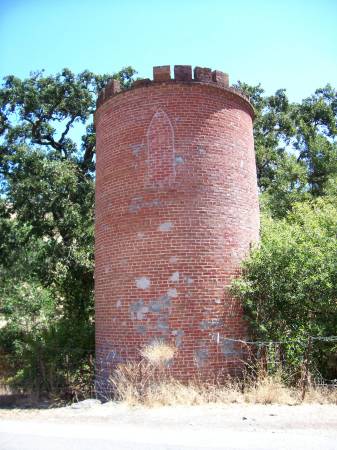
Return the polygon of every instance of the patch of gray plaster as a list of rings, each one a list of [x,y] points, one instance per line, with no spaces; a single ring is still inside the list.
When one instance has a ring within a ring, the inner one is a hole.
[[[175,288],[170,288],[169,290],[168,288],[167,295],[171,298],[176,298],[178,295],[177,289]]]
[[[144,203],[144,206],[149,207],[158,207],[162,205],[161,201],[158,199],[154,199],[152,200]]]
[[[200,326],[201,330],[207,330],[217,328],[222,326],[223,325],[223,321],[220,319],[212,319],[210,320],[203,320],[200,322]]]
[[[171,300],[169,296],[166,294],[162,296],[157,300],[154,300],[149,303],[149,310],[152,312],[158,313],[162,312],[163,309],[165,309],[169,308],[171,304]]]
[[[141,151],[145,148],[144,144],[131,144],[130,147],[132,152],[134,156],[138,157]]]
[[[176,155],[175,158],[175,163],[178,164],[183,164],[185,162],[183,157],[180,155]]]
[[[197,148],[197,153],[201,156],[205,155],[206,154],[206,150],[202,145],[198,145]]]
[[[235,347],[235,343],[232,341],[225,339],[227,338],[222,338],[221,340],[220,347],[223,354],[228,357],[229,356],[234,356],[240,353]]]
[[[130,307],[131,319],[134,320],[144,320],[144,319],[149,311],[149,307],[144,305],[144,301],[141,299],[131,304]]]
[[[189,285],[193,284],[194,282],[193,278],[192,278],[189,276],[185,276],[184,279],[185,283]]]
[[[161,223],[158,228],[159,231],[163,232],[167,232],[171,230],[173,226],[172,222],[168,221],[168,222]]]
[[[213,301],[217,304],[221,304],[221,299],[219,298],[217,298]]]
[[[116,307],[119,308],[122,306],[122,302],[119,298],[116,302]]]
[[[142,205],[141,207],[143,201],[143,197],[136,197],[132,199],[130,204],[129,207],[129,211],[132,212],[137,212],[141,209]]]
[[[144,276],[143,277],[137,278],[136,277],[135,281],[137,288],[142,289],[144,290],[149,288],[150,284],[151,284],[150,279]]]
[[[140,334],[146,334],[147,330],[146,326],[144,325],[137,325],[136,328],[136,332],[138,332]]]
[[[133,213],[138,213],[141,209],[146,208],[158,207],[162,205],[160,199],[155,199],[148,201],[144,201],[143,197],[134,197],[131,201],[128,210]]]
[[[169,326],[167,322],[167,321],[159,319],[157,322],[157,327],[158,331],[160,331],[166,333],[169,331]]]
[[[169,262],[172,264],[176,264],[178,262],[178,258],[176,256],[172,256],[169,258]]]
[[[143,232],[137,232],[137,239],[142,240],[145,238],[145,233]]]
[[[100,362],[102,363],[106,362],[108,363],[112,363],[118,361],[118,354],[116,350],[109,348],[105,354],[104,362],[103,361]]]
[[[184,335],[184,331],[182,329],[178,329],[176,330],[172,330],[171,334],[174,336],[175,336],[175,345],[178,347],[180,347],[182,343],[182,340]]]
[[[208,357],[208,349],[205,347],[197,349],[196,350],[194,356],[196,363],[197,367],[203,367]]]
[[[180,275],[178,271],[174,272],[169,278],[169,281],[174,282],[179,282]]]

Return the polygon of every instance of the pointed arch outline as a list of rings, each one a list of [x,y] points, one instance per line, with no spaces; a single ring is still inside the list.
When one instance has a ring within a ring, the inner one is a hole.
[[[161,188],[171,186],[175,179],[176,174],[175,165],[175,132],[171,121],[167,113],[163,109],[159,109],[153,114],[146,133],[147,159],[147,163],[146,186]]]

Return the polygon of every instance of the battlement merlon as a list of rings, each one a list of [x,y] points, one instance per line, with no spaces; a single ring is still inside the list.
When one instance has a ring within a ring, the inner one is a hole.
[[[150,78],[135,80],[131,88],[147,87],[153,84],[164,83],[195,83],[207,84],[230,91],[241,97],[250,104],[252,111],[252,116],[254,116],[254,112],[248,98],[239,90],[233,87],[229,87],[229,78],[228,74],[218,70],[196,66],[192,73],[192,66],[188,65],[174,65],[174,77],[171,79],[171,65],[153,66],[153,80],[148,79]],[[97,109],[107,100],[111,97],[122,92],[123,92],[119,81],[113,79],[108,82],[104,89],[99,94],[96,105]]]

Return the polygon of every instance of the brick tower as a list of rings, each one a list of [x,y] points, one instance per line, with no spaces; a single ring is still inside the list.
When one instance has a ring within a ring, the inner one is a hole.
[[[160,66],[153,69],[153,79],[136,80],[132,89],[122,92],[117,81],[111,81],[101,93],[98,99],[95,120],[97,135],[96,236],[95,298],[96,310],[96,357],[104,379],[114,363],[138,358],[140,348],[156,339],[171,343],[178,349],[170,370],[181,380],[198,373],[207,375],[222,367],[231,371],[240,365],[240,350],[231,339],[244,338],[245,330],[240,304],[231,296],[228,288],[251,244],[258,239],[259,215],[252,121],[254,113],[251,104],[241,93],[229,87],[227,74],[206,68],[195,67],[193,78],[191,66],[174,66],[174,79],[170,73],[170,66]]]

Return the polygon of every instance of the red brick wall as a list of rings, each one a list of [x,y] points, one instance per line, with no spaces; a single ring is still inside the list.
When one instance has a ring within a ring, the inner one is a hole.
[[[154,71],[155,81],[142,80],[131,90],[119,93],[118,83],[108,87],[100,96],[95,117],[97,136],[96,234],[95,300],[96,304],[96,348],[98,360],[110,363],[138,357],[140,348],[156,338],[173,343],[179,350],[172,367],[173,372],[183,379],[198,372],[207,374],[217,367],[236,368],[240,354],[236,346],[223,338],[241,338],[246,335],[240,304],[229,295],[228,288],[251,244],[258,239],[259,217],[255,161],[252,128],[252,107],[246,99],[228,86],[228,77],[220,72],[196,68],[193,81],[190,66],[175,66],[175,80],[169,80],[169,68],[165,66]]]

